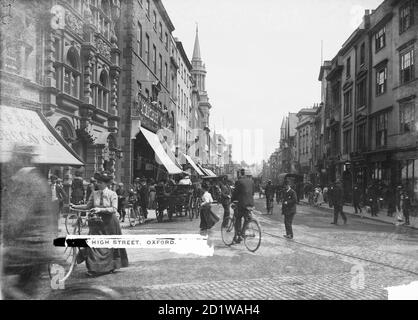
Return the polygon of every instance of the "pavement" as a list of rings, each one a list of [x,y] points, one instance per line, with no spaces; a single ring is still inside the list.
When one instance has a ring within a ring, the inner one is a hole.
[[[124,299],[145,300],[226,300],[313,299],[317,300],[330,299],[355,300],[359,299],[388,300],[387,287],[403,285],[418,280],[418,231],[412,228],[372,219],[351,215],[347,225],[331,225],[332,211],[299,204],[294,221],[294,241],[283,238],[284,231],[283,218],[276,203],[272,215],[266,215],[265,200],[255,198],[257,216],[263,231],[261,247],[254,253],[248,252],[243,244],[227,247],[222,242],[219,222],[210,233],[209,241],[214,244],[213,255],[207,256],[174,252],[169,249],[128,249],[129,267],[120,269],[116,273],[95,278],[85,277],[86,268],[84,264],[77,266],[65,285],[65,291],[77,285],[89,286],[100,285],[109,287],[120,293]],[[150,211],[147,222],[132,228],[126,222],[122,224],[124,234],[140,234],[145,235],[186,233],[199,234],[199,220],[175,216],[170,223],[166,216],[162,224],[155,221],[155,211]],[[52,290],[46,275],[39,299],[61,299],[62,290]],[[214,208],[220,217],[223,213],[222,207],[217,204]]]
[[[369,214],[365,212],[365,208],[362,208],[362,214],[358,213],[355,213],[354,207],[350,205],[344,205],[343,210],[344,213],[349,215],[363,218],[376,221],[390,224],[395,225],[403,225],[405,221],[401,222],[397,221],[396,217],[391,217],[387,216],[386,210],[382,210],[379,212],[377,217],[373,217]],[[412,216],[411,214],[410,221],[410,226],[404,226],[412,228],[418,229],[418,221],[417,216]],[[330,208],[328,204],[325,203],[318,207],[318,208],[322,210],[327,210],[325,211],[333,212],[333,208]],[[307,199],[303,199],[299,201],[301,205],[310,206]]]

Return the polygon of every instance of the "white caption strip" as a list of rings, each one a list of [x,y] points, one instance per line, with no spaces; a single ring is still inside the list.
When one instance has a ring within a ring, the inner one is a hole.
[[[74,240],[81,239],[86,240],[87,245],[91,248],[120,248],[163,249],[170,249],[170,252],[185,254],[189,254],[189,253],[206,256],[212,256],[214,252],[213,246],[208,246],[208,238],[209,237],[195,234],[161,234],[157,235],[68,235],[65,240]]]

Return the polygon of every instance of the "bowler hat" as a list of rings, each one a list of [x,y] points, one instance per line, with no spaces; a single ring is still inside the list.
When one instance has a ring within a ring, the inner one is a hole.
[[[97,172],[94,174],[94,178],[98,181],[104,182],[107,183],[111,181],[112,181],[113,177],[109,172],[105,171],[101,172]]]

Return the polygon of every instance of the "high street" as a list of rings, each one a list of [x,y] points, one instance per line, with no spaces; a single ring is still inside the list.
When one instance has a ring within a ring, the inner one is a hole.
[[[416,248],[418,240],[418,231],[413,229],[350,216],[348,225],[331,226],[332,214],[325,210],[306,206],[298,206],[298,211],[294,223],[295,239],[290,241],[283,238],[284,230],[283,219],[276,204],[273,216],[266,216],[265,211],[265,199],[256,199],[256,208],[262,215],[257,215],[263,230],[262,247],[255,253],[249,253],[243,244],[226,247],[222,242],[219,222],[209,236],[214,242],[214,255],[209,257],[173,253],[166,249],[128,249],[130,266],[114,274],[95,278],[86,278],[84,265],[79,265],[66,284],[67,288],[80,282],[86,285],[99,284],[108,286],[120,292],[125,299],[279,299],[388,299],[386,287],[396,286],[409,283],[418,279],[418,254]],[[177,217],[171,222],[158,223],[155,221],[133,228],[124,227],[123,234],[147,234],[198,233],[200,221]],[[218,206],[218,214],[222,216],[222,208]],[[58,296],[59,291],[51,293]]]

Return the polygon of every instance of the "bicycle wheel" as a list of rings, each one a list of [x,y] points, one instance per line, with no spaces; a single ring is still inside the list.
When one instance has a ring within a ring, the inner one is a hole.
[[[79,218],[77,214],[69,214],[65,219],[65,226],[67,233],[68,234],[72,234],[76,235],[76,234],[80,235],[81,233],[81,223]]]
[[[221,229],[221,233],[222,239],[224,243],[226,246],[230,246],[233,244],[234,240],[235,232],[234,223],[234,219],[230,217],[228,217],[222,224]]]
[[[68,279],[75,267],[76,263],[76,259],[78,251],[76,247],[56,247],[57,252],[56,253],[59,258],[48,264],[48,273],[51,280],[56,277],[56,279],[64,282]]]
[[[126,215],[127,215],[129,224],[131,227],[135,227],[136,225],[135,213],[135,209],[131,208],[129,208]]]
[[[244,243],[246,247],[249,251],[254,252],[258,249],[261,243],[261,229],[258,222],[256,220],[250,219],[252,220],[247,221],[243,229],[243,233]]]

